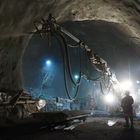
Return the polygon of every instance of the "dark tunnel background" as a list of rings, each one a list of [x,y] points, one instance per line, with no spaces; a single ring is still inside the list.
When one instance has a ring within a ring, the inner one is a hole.
[[[117,24],[110,23],[103,21],[78,21],[74,22],[68,21],[64,23],[63,22],[62,26],[81,40],[85,42],[92,50],[108,62],[108,65],[111,69],[116,75],[119,81],[130,78],[136,85],[136,81],[140,79],[140,74],[139,76],[140,68],[140,64],[139,66],[140,60],[140,53],[139,46],[132,41],[133,37],[130,37],[124,32],[123,27]],[[64,87],[63,72],[63,68],[62,57],[59,45],[56,39],[52,38],[52,46],[49,48],[47,38],[42,38],[38,35],[33,35],[31,40],[26,49],[23,59],[23,69],[24,87],[33,94],[38,97],[42,96],[43,98],[47,98],[51,96],[54,97],[61,97],[66,98],[66,95]],[[95,97],[95,94],[100,94],[100,91],[96,92],[97,89],[99,89],[98,84],[94,83],[90,81],[82,80],[79,92],[78,97],[86,97],[90,95]],[[79,74],[80,69],[79,68],[79,64],[78,49],[70,48],[71,64],[73,76],[73,78],[75,74]],[[89,76],[93,77],[97,77],[98,73],[91,67],[89,63],[86,64],[86,59],[84,55],[82,55],[82,71],[87,72]],[[43,88],[44,92],[42,92],[42,86],[43,78],[45,74],[50,74],[47,82]],[[46,60],[51,60],[51,66],[46,66]],[[70,89],[72,95],[72,89]]]

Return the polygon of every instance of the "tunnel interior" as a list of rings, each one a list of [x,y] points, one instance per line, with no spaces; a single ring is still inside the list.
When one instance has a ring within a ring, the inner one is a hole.
[[[0,88],[0,130],[2,134],[2,138],[6,139],[11,136],[13,139],[21,137],[25,139],[26,136],[35,139],[55,139],[59,136],[67,139],[103,139],[112,138],[121,139],[125,136],[129,139],[137,138],[137,131],[139,134],[140,102],[140,29],[140,0],[79,0],[75,1],[63,0],[55,1],[57,0],[27,0],[21,1],[17,0],[9,1],[0,1],[0,15],[1,19],[0,24]],[[122,102],[126,92],[129,93],[133,103],[131,103],[131,112],[130,116],[131,126],[134,118],[134,128],[123,129],[124,125],[122,118],[125,114]],[[23,134],[27,134],[24,138]],[[126,130],[133,130],[132,132]],[[56,130],[62,130],[61,132]]]
[[[140,70],[139,65],[140,60],[139,53],[139,45],[133,41],[133,37],[129,36],[126,31],[122,25],[99,20],[100,21],[92,21],[86,20],[84,21],[77,21],[75,22],[69,21],[62,23],[62,26],[76,36],[86,43],[93,51],[97,53],[103,58],[107,61],[110,67],[116,75],[120,82],[121,81],[130,79],[134,82],[134,86],[131,90],[139,95],[139,82],[138,84],[139,70]],[[64,73],[63,66],[62,55],[60,47],[59,40],[53,36],[51,39],[51,46],[49,46],[47,36],[43,38],[35,34],[30,40],[27,46],[22,59],[22,64],[23,78],[24,88],[31,93],[34,97],[39,98],[47,99],[51,98],[55,99],[60,98],[66,99],[67,97],[64,84]],[[101,92],[99,81],[85,80],[84,78],[81,83],[77,98],[77,108],[71,108],[80,110],[92,108],[92,103],[90,104],[89,102],[94,102],[91,100],[95,100],[96,104],[96,109],[105,110],[106,109],[103,97],[104,96]],[[82,56],[82,69],[79,68],[79,53],[77,48],[71,48],[69,49],[71,64],[72,76],[79,75],[80,71],[87,74],[89,77],[93,77],[94,79],[100,75],[88,62],[84,53],[80,52]],[[71,95],[74,95],[73,87],[69,86]],[[87,104],[85,108],[82,108],[82,104]],[[88,99],[82,103],[80,101],[84,99]],[[51,60],[50,64],[46,63]],[[68,42],[72,42],[69,38]],[[46,75],[46,79],[43,79]],[[63,110],[63,107],[60,109]],[[79,99],[80,103],[78,103]],[[66,108],[69,110],[70,108]]]

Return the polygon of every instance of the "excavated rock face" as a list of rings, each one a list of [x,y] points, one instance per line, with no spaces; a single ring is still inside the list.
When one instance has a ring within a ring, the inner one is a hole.
[[[71,20],[75,21],[80,20],[80,21],[85,20],[104,20],[108,22],[113,22],[117,23],[122,24],[129,35],[127,36],[135,37],[140,37],[139,26],[140,28],[140,0],[83,0],[58,0],[60,1],[54,0],[13,0],[9,1],[5,0],[0,2],[0,16],[1,20],[0,25],[0,79],[0,89],[6,88],[7,89],[12,89],[14,90],[22,88],[22,80],[21,67],[22,57],[25,49],[31,37],[28,33],[34,30],[33,21],[41,18],[42,17],[47,18],[48,14],[51,13],[55,16],[57,20],[62,22],[67,20]]]

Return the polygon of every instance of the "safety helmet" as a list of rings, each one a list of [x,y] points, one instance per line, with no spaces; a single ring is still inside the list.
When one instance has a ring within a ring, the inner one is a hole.
[[[125,93],[125,94],[127,97],[130,93],[130,91],[126,90]]]

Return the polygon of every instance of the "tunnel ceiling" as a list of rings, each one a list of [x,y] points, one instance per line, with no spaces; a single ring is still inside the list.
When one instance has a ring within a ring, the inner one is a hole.
[[[21,88],[22,82],[22,76],[20,72],[21,64],[21,57],[24,51],[25,46],[27,46],[30,36],[29,32],[34,30],[33,21],[40,19],[42,17],[47,19],[48,13],[52,13],[60,23],[68,20],[72,21],[93,20],[104,20],[108,22],[118,23],[122,25],[129,35],[131,37],[136,39],[134,40],[139,40],[140,36],[140,0],[10,0],[5,0],[0,2],[0,48],[0,88],[17,89]]]
[[[42,17],[47,17],[48,13],[52,13],[59,21],[72,20],[104,20],[110,22],[120,23],[127,27],[132,31],[133,35],[139,37],[140,35],[139,27],[140,25],[140,0],[29,0],[31,1],[27,0],[22,1],[14,0],[10,1],[6,0],[5,1],[1,1],[0,8],[0,12],[1,22],[0,26],[1,32],[0,31],[1,37],[16,36],[24,35],[28,33],[28,31],[32,30],[33,26],[32,25],[33,21]]]

